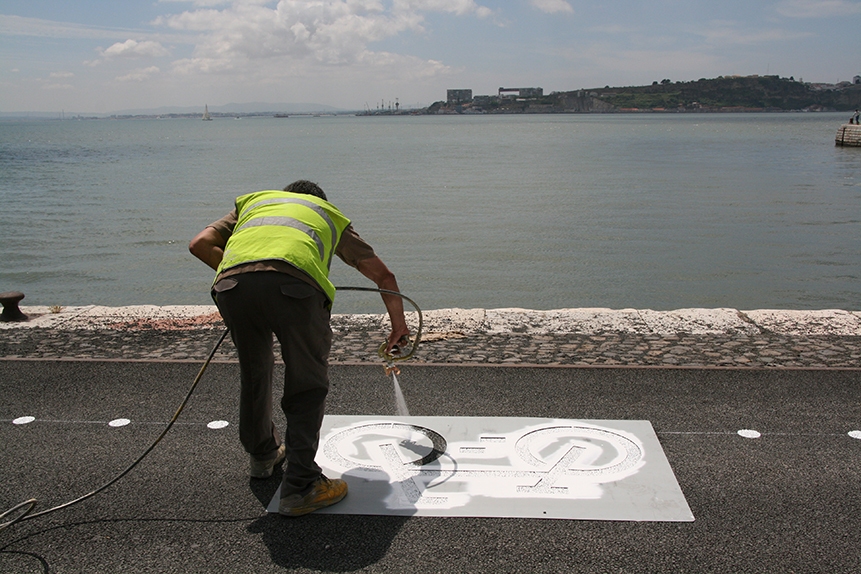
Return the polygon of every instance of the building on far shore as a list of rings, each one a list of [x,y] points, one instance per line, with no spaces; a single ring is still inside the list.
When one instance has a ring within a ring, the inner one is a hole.
[[[461,104],[471,102],[473,98],[473,91],[470,89],[449,89],[447,92],[447,104]]]
[[[496,95],[485,95],[473,96],[473,90],[469,89],[448,89],[447,92],[446,104],[450,106],[457,106],[467,104],[474,104],[478,106],[485,106],[495,102],[499,102],[503,100],[513,100],[534,99],[543,97],[543,88],[539,87],[515,88],[508,88],[500,87]]]
[[[534,87],[522,88],[509,88],[499,87],[498,94],[499,99],[508,98],[538,98],[543,97],[543,88],[539,87],[535,88]]]

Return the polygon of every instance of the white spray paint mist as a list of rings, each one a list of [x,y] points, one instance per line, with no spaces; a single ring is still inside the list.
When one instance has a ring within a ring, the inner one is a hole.
[[[400,416],[410,416],[399,382],[395,373],[393,371],[391,374],[393,381],[397,415]]]

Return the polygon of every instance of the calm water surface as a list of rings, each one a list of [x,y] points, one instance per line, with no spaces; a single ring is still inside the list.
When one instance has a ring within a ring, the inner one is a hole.
[[[425,309],[520,307],[534,309],[589,307],[672,309],[690,307],[861,309],[861,149],[834,147],[834,135],[846,114],[550,115],[527,116],[255,118],[251,119],[0,122],[0,291],[23,290],[29,305],[207,304],[212,272],[186,252],[188,241],[204,226],[230,210],[234,196],[262,189],[280,188],[299,177],[318,181],[397,275],[402,289]],[[383,312],[376,295],[340,293],[334,312]],[[359,273],[336,261],[332,278],[338,285],[370,285]]]

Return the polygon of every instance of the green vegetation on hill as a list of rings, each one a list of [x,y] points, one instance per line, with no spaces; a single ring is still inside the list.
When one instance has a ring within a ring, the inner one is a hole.
[[[725,77],[687,82],[673,82],[666,80],[647,86],[619,88],[608,88],[588,90],[591,95],[619,109],[707,109],[736,108],[774,110],[828,109],[841,110],[851,110],[861,104],[861,85],[852,85],[837,89],[818,89],[813,85],[774,76],[757,76],[753,77]]]
[[[845,82],[836,86],[811,84],[776,76],[734,76],[685,82],[673,82],[667,79],[646,86],[593,88],[566,92],[556,92],[536,98],[492,98],[479,104],[475,102],[452,104],[437,102],[422,113],[598,113],[636,111],[680,111],[689,112],[712,111],[851,111],[861,107],[861,85]]]

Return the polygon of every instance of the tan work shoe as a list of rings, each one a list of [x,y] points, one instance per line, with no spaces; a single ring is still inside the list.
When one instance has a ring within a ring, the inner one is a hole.
[[[274,467],[281,463],[286,457],[286,446],[282,443],[278,449],[275,458],[266,460],[259,460],[252,456],[250,460],[250,468],[249,473],[252,478],[268,478],[272,476],[274,469]]]
[[[279,511],[281,515],[297,517],[334,504],[340,501],[346,496],[348,488],[346,482],[340,479],[331,480],[324,476],[320,476],[311,486],[309,491],[305,494],[292,494],[280,499]]]

